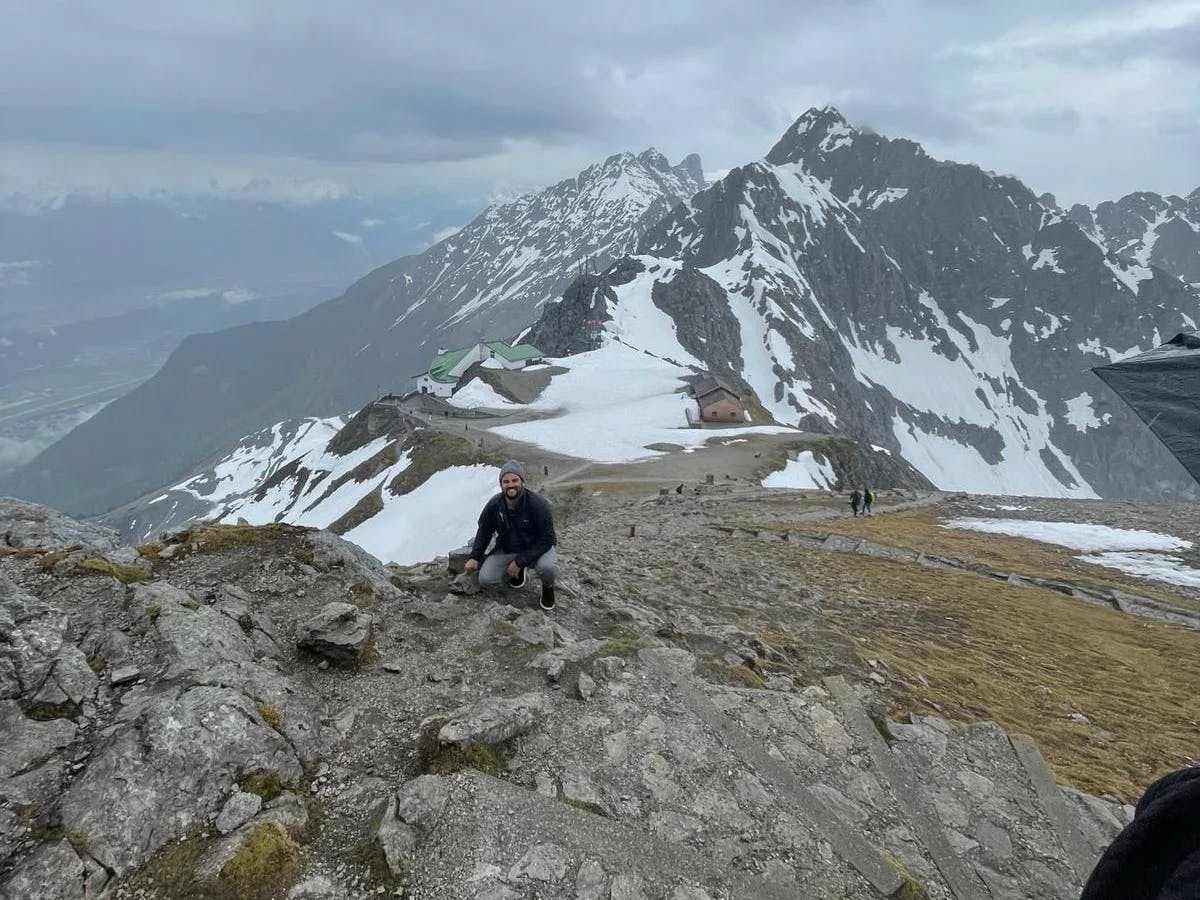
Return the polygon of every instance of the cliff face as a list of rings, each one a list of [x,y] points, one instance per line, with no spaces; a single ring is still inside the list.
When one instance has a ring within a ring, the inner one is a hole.
[[[987,492],[1080,496],[1177,496],[1193,490],[1184,470],[1090,371],[1092,366],[1155,345],[1200,317],[1198,295],[1175,276],[1114,252],[1014,179],[929,158],[916,143],[857,132],[832,109],[809,111],[788,131],[764,161],[736,169],[657,225],[633,255],[569,289],[562,303],[548,306],[532,334],[565,347],[581,345],[580,318],[604,320],[604,333],[665,359],[683,358],[747,385],[777,420],[812,431],[842,432],[903,457],[939,487]],[[671,323],[648,327],[654,309]]]

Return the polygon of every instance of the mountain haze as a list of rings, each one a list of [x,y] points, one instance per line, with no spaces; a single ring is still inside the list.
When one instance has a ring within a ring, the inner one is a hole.
[[[600,268],[631,249],[656,222],[704,185],[699,158],[691,155],[674,168],[657,150],[618,154],[541,192],[486,210],[465,228],[419,255],[402,258],[365,276],[339,297],[287,321],[254,324],[186,339],[157,375],[43,452],[9,483],[24,496],[80,513],[100,512],[177,477],[242,436],[289,417],[346,413],[383,392],[404,390],[413,376],[423,371],[439,345],[513,334],[535,318],[537,306],[560,295],[583,259]]]

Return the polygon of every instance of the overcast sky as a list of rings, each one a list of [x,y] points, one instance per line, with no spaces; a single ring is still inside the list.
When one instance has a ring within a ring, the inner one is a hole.
[[[834,105],[853,123],[921,142],[931,154],[1017,175],[1037,192],[1052,191],[1062,203],[1096,202],[1139,190],[1186,194],[1200,184],[1200,0],[1049,2],[1045,0],[924,0],[816,2],[805,0],[597,0],[586,5],[552,0],[413,3],[381,0],[0,0],[0,191],[250,190],[262,196],[300,196],[349,191],[371,195],[440,190],[460,201],[502,196],[552,183],[613,152],[656,146],[673,159],[698,151],[710,173],[762,157],[795,117],[811,106]]]

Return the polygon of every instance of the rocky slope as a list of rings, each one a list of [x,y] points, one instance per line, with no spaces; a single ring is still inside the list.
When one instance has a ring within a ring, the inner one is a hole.
[[[989,492],[1074,496],[1174,494],[1190,485],[1185,472],[1088,370],[1095,364],[1156,344],[1200,317],[1199,295],[1171,274],[1114,254],[1011,177],[991,175],[974,166],[936,161],[914,143],[854,130],[834,109],[810,110],[793,125],[764,160],[736,169],[657,225],[632,256],[568,289],[563,302],[547,307],[530,337],[551,354],[577,348],[593,337],[578,328],[583,318],[604,319],[606,332],[649,353],[701,363],[749,386],[777,420],[813,431],[841,431],[902,456],[939,487]]]
[[[534,319],[539,304],[558,296],[585,259],[600,267],[632,249],[650,227],[704,184],[698,157],[690,156],[674,168],[655,150],[619,154],[537,194],[486,210],[466,227],[421,254],[402,258],[363,277],[341,296],[287,321],[260,323],[186,339],[156,375],[49,448],[10,481],[8,490],[78,512],[99,513],[186,473],[200,461],[246,435],[289,417],[340,415],[387,391],[404,391],[413,376],[423,371],[440,346],[511,335]]]
[[[1173,195],[1165,197],[1152,192],[1139,192],[1127,195],[1116,201],[1106,201],[1092,209],[1077,203],[1066,215],[1114,253],[1174,274],[1195,288],[1200,288],[1200,187],[1184,198]]]
[[[439,898],[604,897],[689,900],[743,897],[1072,898],[1098,853],[1128,816],[1127,808],[1056,785],[1034,744],[988,723],[960,724],[921,715],[883,728],[881,688],[894,674],[858,661],[851,642],[823,625],[827,598],[789,573],[755,565],[712,527],[730,490],[702,485],[645,506],[559,495],[560,540],[575,561],[562,584],[563,605],[550,617],[531,607],[533,591],[495,597],[446,594],[445,561],[389,573],[332,534],[292,528],[196,528],[132,554],[113,551],[114,536],[12,500],[0,505],[0,528],[9,538],[0,560],[0,703],[9,737],[0,751],[0,890],[5,896],[151,898],[231,896],[362,898],[387,893]],[[669,582],[681,552],[702,578],[697,591],[634,590]],[[641,540],[613,547],[614,526],[633,515],[642,523]],[[623,560],[618,580],[598,578],[616,552]]]

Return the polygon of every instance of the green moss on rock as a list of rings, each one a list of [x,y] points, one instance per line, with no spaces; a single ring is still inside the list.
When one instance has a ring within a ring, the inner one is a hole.
[[[243,775],[237,782],[242,791],[259,796],[265,803],[278,797],[284,792],[285,786],[283,782],[277,774],[269,770],[254,770]]]
[[[280,823],[266,820],[255,825],[232,858],[222,867],[218,880],[234,896],[248,900],[268,900],[280,894],[295,881],[300,871],[300,849]]]
[[[83,560],[78,567],[80,571],[112,576],[124,584],[128,584],[150,579],[153,575],[137,566],[118,563],[98,557],[94,557]]]
[[[283,720],[283,714],[279,709],[271,704],[265,702],[259,701],[256,705],[257,710],[262,719],[271,727],[277,731],[281,728]]]
[[[899,892],[893,896],[898,900],[930,900],[929,894],[921,882],[915,878],[899,859],[887,850],[882,850],[881,855],[884,860],[899,876],[902,883]]]

